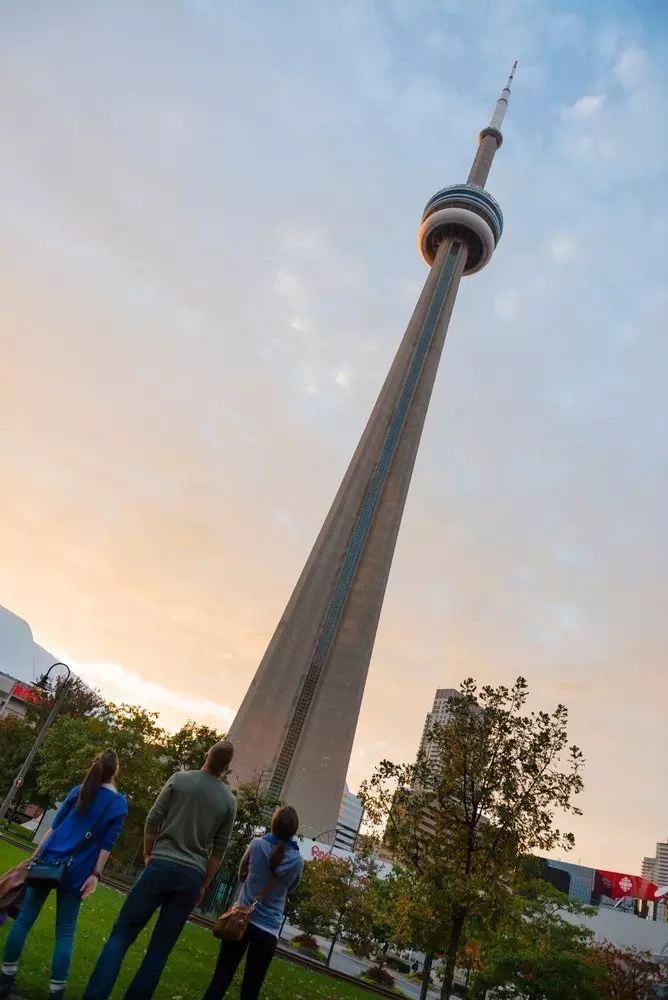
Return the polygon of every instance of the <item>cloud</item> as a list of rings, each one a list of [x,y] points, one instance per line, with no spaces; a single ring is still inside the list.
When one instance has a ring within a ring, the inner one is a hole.
[[[601,110],[605,103],[606,99],[606,94],[600,95],[586,95],[581,97],[572,105],[564,109],[562,113],[564,118],[568,119],[579,120],[587,119]]]
[[[667,569],[659,547],[668,499],[663,298],[665,260],[619,235],[635,232],[642,213],[647,247],[664,247],[668,221],[663,190],[667,139],[659,127],[667,97],[665,20],[632,2],[582,5],[576,18],[541,0],[486,5],[486,31],[480,32],[479,6],[460,2],[300,4],[163,4],[159,34],[149,5],[120,0],[105,7],[75,0],[57,13],[19,3],[0,36],[3,223],[0,233],[0,294],[3,304],[0,433],[0,595],[51,648],[69,648],[110,691],[160,706],[174,720],[209,711],[226,728],[226,714],[241,701],[322,524],[429,273],[415,251],[415,228],[432,191],[465,178],[483,126],[516,53],[520,64],[489,186],[504,210],[504,235],[489,267],[461,283],[415,466],[370,670],[350,774],[355,786],[384,752],[401,761],[413,756],[434,690],[472,675],[492,684],[526,673],[537,708],[560,696],[559,678],[584,678],[598,699],[573,697],[570,724],[589,761],[579,848],[584,860],[627,869],[663,827],[659,804],[668,793],[668,775],[635,786],[643,827],[617,823],[608,718],[626,718],[629,675],[643,687],[645,726],[659,728],[668,690],[665,674]],[[617,782],[643,773],[640,745],[615,761]],[[89,45],[103,30],[105,47]]]
[[[234,709],[211,699],[192,697],[186,687],[180,690],[162,685],[158,681],[148,680],[118,663],[77,661],[67,654],[58,654],[89,685],[100,692],[105,699],[118,703],[136,704],[160,713],[160,724],[170,730],[178,729],[181,725],[190,720],[228,729],[234,717]]]
[[[646,50],[638,46],[630,46],[621,53],[615,64],[613,72],[616,80],[626,89],[633,90],[643,82],[647,73],[648,59]]]

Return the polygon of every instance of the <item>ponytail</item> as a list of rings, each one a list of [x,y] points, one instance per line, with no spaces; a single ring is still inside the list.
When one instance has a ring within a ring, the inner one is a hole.
[[[78,815],[83,816],[88,812],[100,787],[111,780],[118,771],[118,758],[116,752],[112,749],[106,749],[96,757],[89,768],[79,791],[76,808]]]
[[[286,850],[286,842],[296,835],[299,825],[298,814],[292,806],[282,806],[275,810],[271,824],[271,831],[279,842],[273,846],[269,856],[269,861],[272,872],[280,865],[284,858]]]
[[[281,840],[273,847],[270,853],[269,858],[270,867],[273,873],[275,871],[283,860],[285,855],[286,847],[285,841]]]

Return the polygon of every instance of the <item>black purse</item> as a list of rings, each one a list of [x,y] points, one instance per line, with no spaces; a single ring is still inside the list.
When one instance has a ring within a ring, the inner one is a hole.
[[[74,859],[81,850],[86,846],[103,823],[115,798],[109,802],[96,823],[84,836],[67,860],[60,862],[48,862],[42,861],[39,853],[35,856],[28,869],[27,885],[52,889],[57,889],[62,886],[66,875]]]

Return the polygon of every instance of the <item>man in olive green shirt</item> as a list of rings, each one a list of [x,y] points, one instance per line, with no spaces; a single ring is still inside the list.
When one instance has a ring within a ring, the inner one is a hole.
[[[228,772],[234,749],[228,741],[221,741],[210,748],[201,771],[177,772],[165,784],[147,818],[144,835],[145,869],[128,896],[100,957],[84,995],[84,1000],[106,1000],[110,996],[127,950],[158,908],[160,913],[144,959],[125,996],[125,1000],[148,1000],[152,997],[170,953],[180,934],[193,906],[200,902],[211,880],[219,868],[230,839],[236,813],[236,799],[223,779]]]

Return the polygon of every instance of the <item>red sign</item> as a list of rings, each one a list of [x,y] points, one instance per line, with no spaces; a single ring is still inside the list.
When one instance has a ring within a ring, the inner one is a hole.
[[[658,886],[654,883],[648,881],[639,876],[622,873],[597,870],[596,874],[602,881],[601,893],[615,900],[626,898],[633,898],[651,901],[655,899]]]
[[[32,687],[18,683],[16,683],[11,692],[11,696],[17,699],[28,702],[36,702],[40,700],[40,697],[37,691]]]

